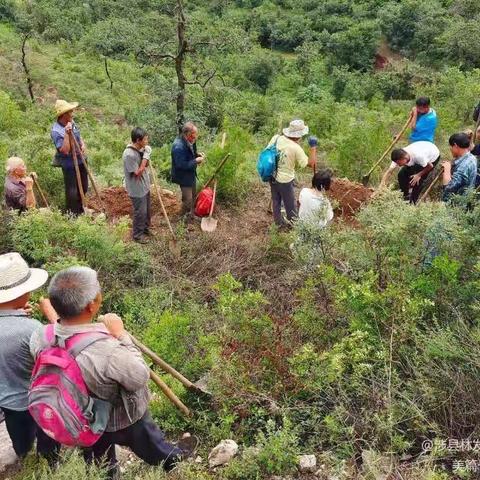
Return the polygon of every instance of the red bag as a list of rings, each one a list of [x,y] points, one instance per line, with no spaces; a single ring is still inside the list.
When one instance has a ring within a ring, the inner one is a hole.
[[[213,200],[213,196],[214,196],[212,188],[206,188],[201,190],[197,197],[194,214],[197,216],[200,217],[205,217],[209,215]]]

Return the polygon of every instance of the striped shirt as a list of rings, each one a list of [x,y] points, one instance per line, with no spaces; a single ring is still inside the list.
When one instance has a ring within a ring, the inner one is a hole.
[[[28,406],[28,390],[34,362],[29,349],[30,338],[34,332],[41,329],[41,323],[31,318],[22,310],[0,310],[0,407],[16,411],[26,411]]]
[[[134,345],[127,333],[118,339],[110,337],[92,344],[82,351],[76,358],[78,364],[82,372],[84,380],[92,396],[110,402],[112,406],[106,431],[113,432],[126,428],[140,419],[147,410],[150,397],[147,385],[149,378],[149,368],[145,363],[141,353]],[[95,331],[106,331],[103,324],[94,323],[72,326],[64,326],[58,323],[55,327],[55,334],[62,339],[66,339],[74,334]],[[42,346],[44,335],[44,328],[32,336],[30,344],[32,355],[36,357]]]

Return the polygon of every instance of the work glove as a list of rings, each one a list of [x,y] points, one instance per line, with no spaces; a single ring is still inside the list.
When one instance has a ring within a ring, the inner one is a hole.
[[[146,145],[144,148],[143,158],[149,160],[150,160],[152,149],[149,145]]]
[[[314,136],[310,136],[308,139],[308,143],[310,147],[317,147],[318,145],[318,138]]]

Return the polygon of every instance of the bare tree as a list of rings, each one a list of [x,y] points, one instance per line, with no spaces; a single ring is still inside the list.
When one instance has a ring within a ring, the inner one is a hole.
[[[35,99],[33,91],[33,83],[31,79],[30,72],[27,64],[26,57],[26,47],[27,41],[31,35],[28,33],[24,33],[22,37],[21,51],[22,53],[21,61],[26,78],[27,86],[30,98],[33,104],[35,103]]]
[[[186,32],[187,24],[183,0],[176,0],[175,12],[176,16],[176,53],[164,53],[167,43],[147,52],[143,50],[137,53],[137,59],[155,64],[163,60],[172,60],[174,63],[177,81],[176,106],[176,122],[179,132],[185,120],[185,111],[186,93],[187,85],[195,85],[200,86],[203,90],[216,77],[220,78],[224,84],[223,80],[218,74],[216,69],[206,68],[198,58],[199,65],[194,72],[194,78],[188,79],[185,72],[185,64],[188,55],[196,53],[200,47],[216,47],[215,42],[190,42],[187,38]]]

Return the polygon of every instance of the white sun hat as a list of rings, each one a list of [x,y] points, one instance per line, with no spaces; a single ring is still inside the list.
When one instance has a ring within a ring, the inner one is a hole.
[[[0,255],[0,303],[4,303],[9,302],[18,298],[25,294],[35,290],[45,284],[48,278],[48,272],[42,269],[30,268],[19,253],[14,252]]]
[[[287,137],[294,138],[301,138],[309,133],[309,129],[307,125],[305,125],[304,120],[296,119],[291,121],[288,128],[283,128],[283,135]]]

